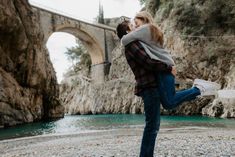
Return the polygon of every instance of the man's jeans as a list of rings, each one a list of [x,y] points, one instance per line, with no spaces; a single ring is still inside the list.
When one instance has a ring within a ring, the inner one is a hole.
[[[142,91],[140,94],[144,102],[145,118],[145,126],[143,135],[142,140],[140,155],[140,157],[153,157],[155,142],[160,125],[160,98],[158,88],[152,88]]]
[[[192,100],[196,98],[196,96],[200,95],[200,92],[198,88],[194,87],[193,88],[177,92],[175,92],[175,79],[173,75],[169,73],[162,73],[158,75],[159,88],[154,88],[146,89],[140,93],[141,96],[144,102],[145,118],[145,125],[141,146],[140,157],[153,157],[155,142],[160,125],[160,101],[165,109],[172,109],[178,106],[183,102]]]

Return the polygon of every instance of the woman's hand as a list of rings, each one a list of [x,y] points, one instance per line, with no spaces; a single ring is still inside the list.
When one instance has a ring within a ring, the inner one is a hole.
[[[172,66],[172,70],[171,72],[175,77],[177,73],[176,67],[174,66]]]

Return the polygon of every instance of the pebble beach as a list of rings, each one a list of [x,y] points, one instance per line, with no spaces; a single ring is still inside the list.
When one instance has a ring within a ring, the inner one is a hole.
[[[105,130],[80,133],[49,135],[43,135],[30,137],[26,137],[0,141],[0,157],[138,157],[143,128],[127,128],[125,129]],[[160,157],[199,157],[197,156],[206,157],[235,157],[235,130],[233,129],[207,128],[185,127],[183,128],[165,128],[160,130],[155,147],[155,156]]]

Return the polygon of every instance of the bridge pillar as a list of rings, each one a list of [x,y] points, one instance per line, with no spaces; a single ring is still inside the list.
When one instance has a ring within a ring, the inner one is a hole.
[[[105,82],[105,79],[109,72],[109,69],[111,64],[109,62],[105,62],[103,63],[91,65],[91,74],[92,82],[95,84],[100,84]]]

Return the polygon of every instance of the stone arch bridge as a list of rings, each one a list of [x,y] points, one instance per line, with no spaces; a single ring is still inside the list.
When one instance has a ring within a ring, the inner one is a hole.
[[[116,37],[115,32],[115,28],[106,25],[100,24],[96,24],[68,16],[58,12],[58,11],[43,7],[37,5],[31,4],[34,12],[39,15],[40,19],[40,23],[44,34],[44,43],[46,43],[51,34],[55,32],[65,32],[73,35],[78,38],[87,49],[90,55],[92,61],[91,74],[92,79],[94,83],[100,83],[104,82],[105,76],[109,68],[111,60],[111,53],[115,46],[115,41]]]

